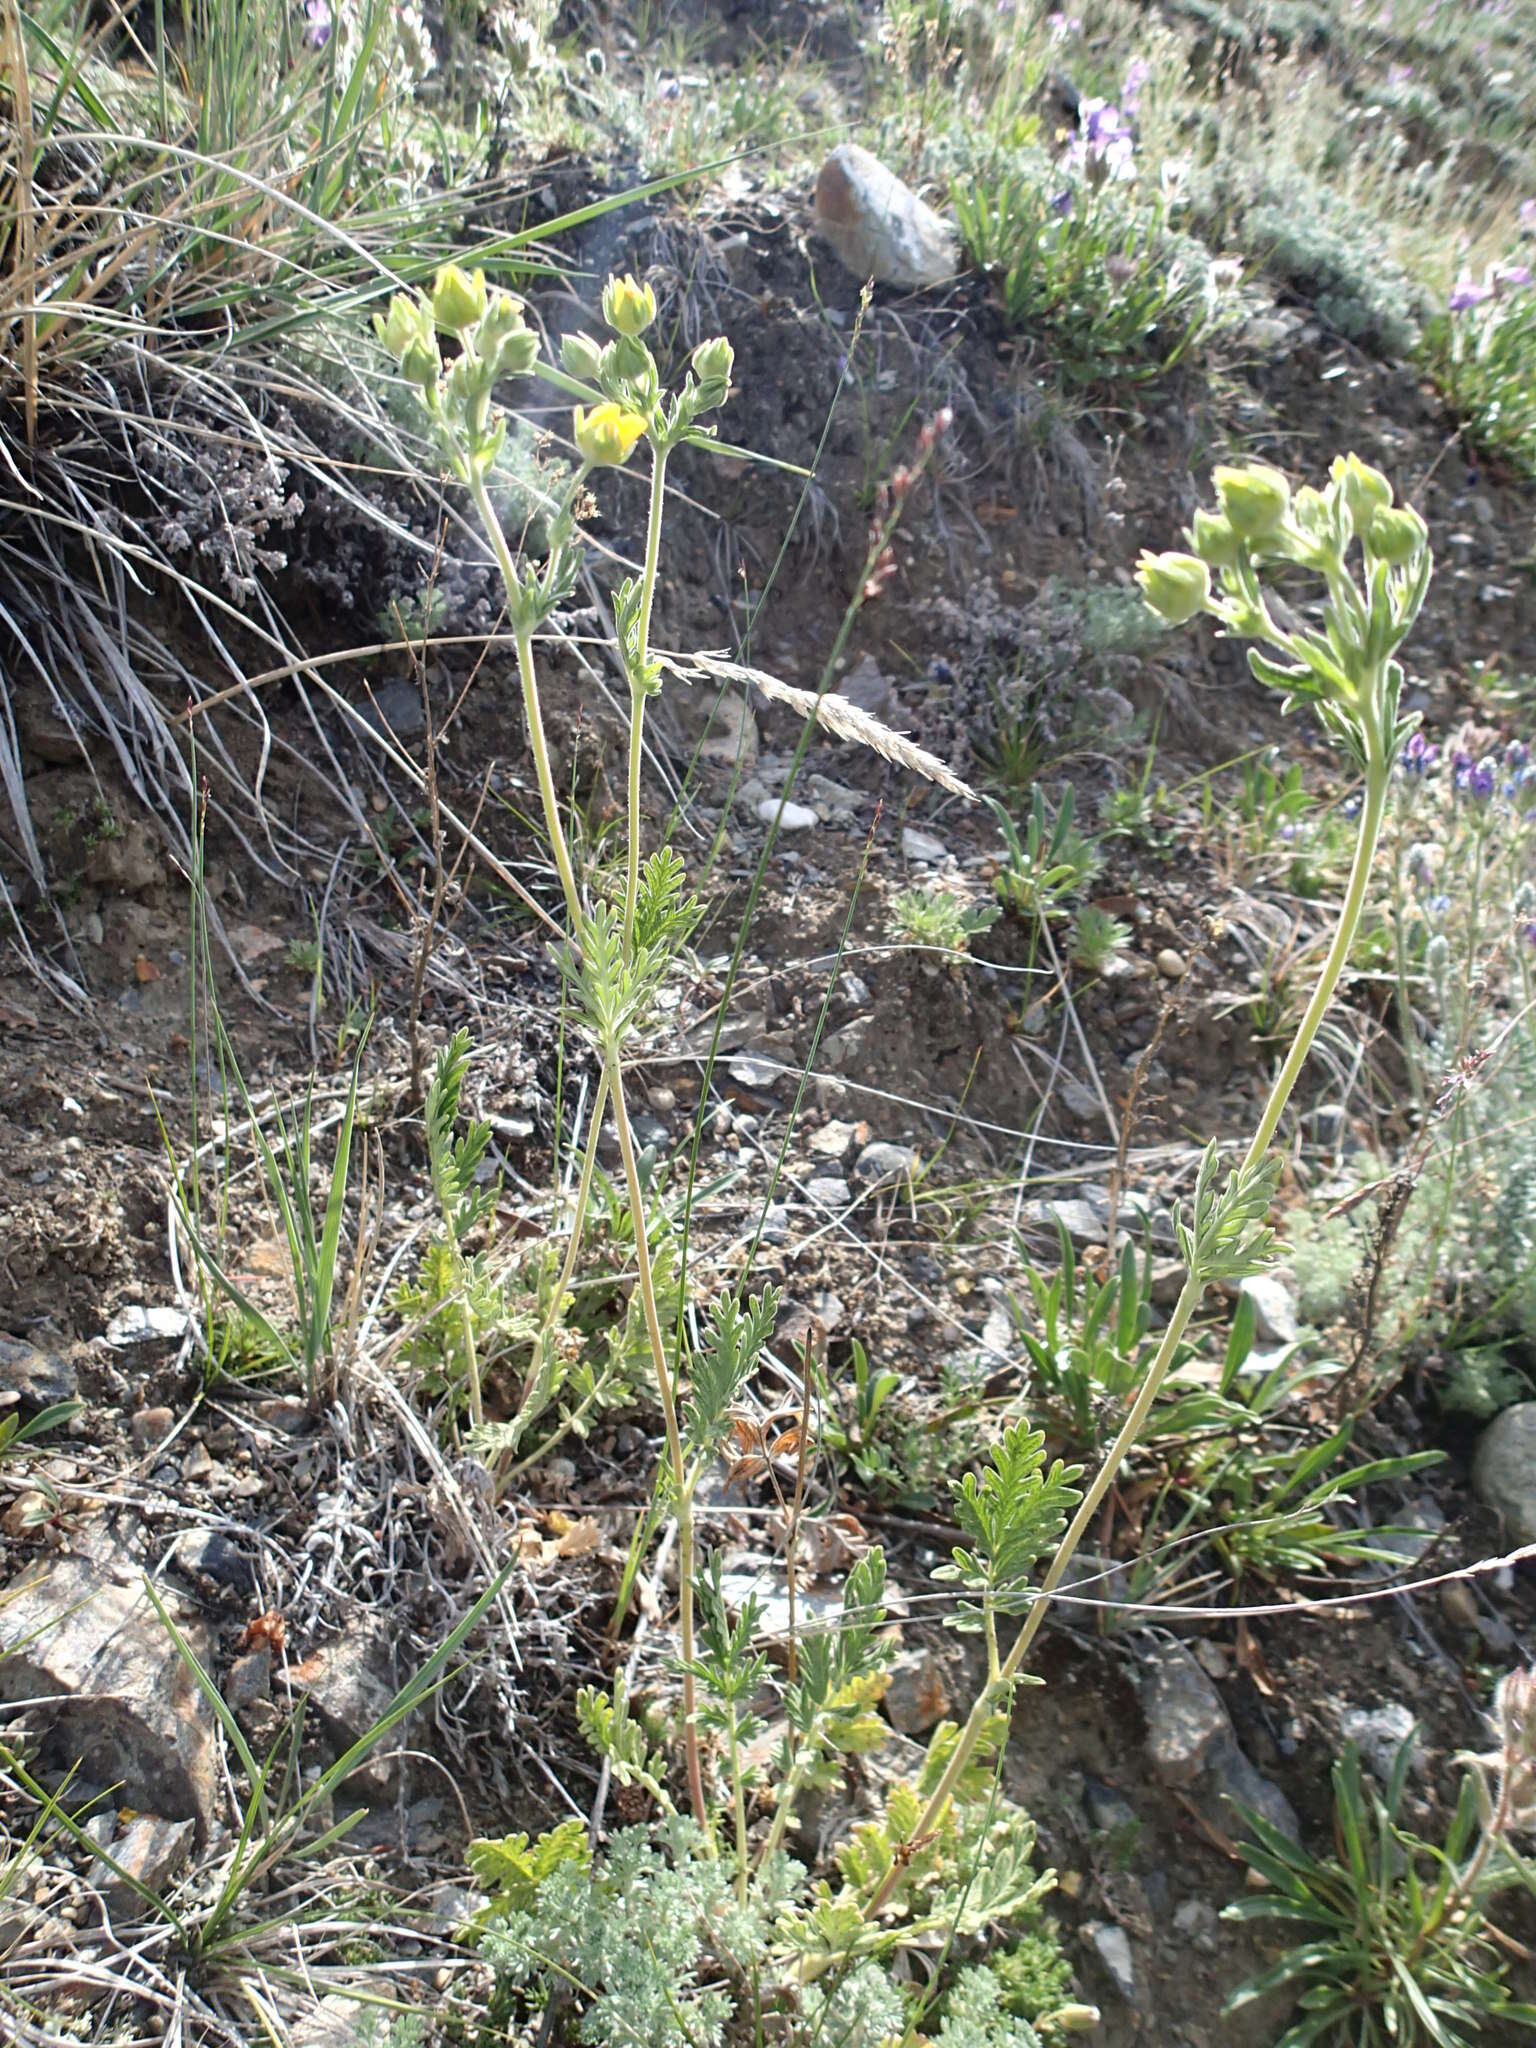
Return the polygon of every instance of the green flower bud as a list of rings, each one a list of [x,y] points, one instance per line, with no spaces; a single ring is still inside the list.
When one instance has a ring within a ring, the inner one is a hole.
[[[1349,511],[1355,531],[1363,538],[1377,512],[1392,507],[1393,488],[1384,474],[1352,454],[1333,458],[1330,471],[1333,487],[1341,494]]]
[[[624,409],[612,401],[597,406],[589,413],[580,405],[574,409],[573,435],[578,449],[585,461],[595,466],[620,466],[627,461],[634,447],[646,430],[646,422],[639,414]]]
[[[1220,514],[1197,509],[1189,535],[1194,552],[1211,567],[1229,567],[1235,564],[1241,551],[1242,542],[1228,519]]]
[[[649,284],[642,285],[630,274],[621,279],[610,275],[602,295],[603,317],[610,327],[623,336],[634,338],[640,336],[654,323],[657,313],[655,295]]]
[[[537,359],[539,344],[537,335],[526,326],[522,304],[509,293],[494,291],[490,295],[487,307],[476,326],[475,341],[478,351],[491,367],[493,378],[526,375]]]
[[[1209,565],[1197,556],[1175,553],[1156,555],[1143,551],[1135,574],[1149,606],[1172,625],[1182,625],[1205,609],[1209,602],[1211,590]]]
[[[386,315],[373,315],[373,325],[380,342],[395,359],[406,379],[426,393],[435,387],[441,366],[431,309],[421,297],[398,294],[392,300]]]
[[[1270,538],[1284,521],[1290,505],[1290,490],[1287,480],[1277,469],[1263,465],[1251,465],[1241,468],[1218,466],[1212,475],[1222,509],[1237,535],[1244,541],[1259,542]]]
[[[1416,560],[1427,543],[1427,527],[1419,514],[1409,507],[1390,507],[1376,510],[1363,536],[1368,551],[1375,559],[1397,566],[1405,566]]]
[[[623,385],[641,408],[646,409],[655,404],[659,389],[659,380],[655,361],[648,347],[636,337],[622,335],[611,347],[611,362],[616,381]]]
[[[450,264],[438,270],[431,298],[432,312],[437,326],[444,332],[458,336],[477,323],[487,310],[488,295],[483,269],[467,273],[458,265]]]
[[[573,334],[563,337],[561,344],[562,365],[568,374],[589,383],[598,383],[602,373],[604,351],[601,345],[585,334]]]
[[[728,397],[734,362],[734,351],[729,341],[723,337],[715,337],[700,344],[692,353],[692,366],[698,381],[698,405],[701,410],[723,405]]]
[[[1064,2032],[1088,2032],[1098,2027],[1102,2016],[1098,2007],[1073,2003],[1058,2008],[1049,2016],[1054,2026]]]

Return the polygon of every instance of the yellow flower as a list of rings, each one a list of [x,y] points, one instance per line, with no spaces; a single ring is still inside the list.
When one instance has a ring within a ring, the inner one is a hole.
[[[643,334],[655,321],[657,310],[655,295],[649,284],[642,285],[630,274],[622,278],[610,277],[601,296],[604,320],[618,333],[633,338]]]
[[[583,459],[592,465],[619,466],[627,461],[637,442],[646,432],[646,422],[640,415],[622,408],[615,402],[607,401],[589,411],[578,405],[574,410],[574,440]]]
[[[437,271],[432,296],[432,309],[437,326],[447,333],[459,335],[472,326],[487,311],[488,293],[483,270],[465,271],[460,266],[449,264]]]

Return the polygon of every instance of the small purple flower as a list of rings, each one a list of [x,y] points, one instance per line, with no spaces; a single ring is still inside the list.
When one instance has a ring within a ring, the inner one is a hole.
[[[1439,747],[1426,741],[1422,732],[1416,730],[1410,737],[1404,750],[1403,759],[1404,770],[1411,778],[1420,779],[1428,775],[1439,761]]]
[[[1501,264],[1493,266],[1490,275],[1496,288],[1521,288],[1529,286],[1532,280],[1532,272],[1528,266],[1521,264]]]
[[[1063,12],[1059,11],[1047,15],[1047,26],[1054,40],[1066,40],[1081,33],[1082,25],[1081,19],[1077,17],[1070,17]]]
[[[1075,197],[1072,187],[1066,186],[1049,200],[1051,210],[1063,219],[1070,217],[1074,209]]]
[[[679,78],[671,75],[664,75],[658,79],[655,90],[658,98],[666,103],[680,99],[682,89]]]
[[[1536,950],[1536,922],[1528,922],[1524,928],[1524,937],[1527,944]]]
[[[1402,87],[1408,85],[1413,77],[1413,66],[1403,63],[1396,63],[1389,66],[1387,74],[1388,84],[1393,87]]]
[[[1132,60],[1127,70],[1121,93],[1121,104],[1126,113],[1133,116],[1138,106],[1141,93],[1151,76],[1151,65],[1144,59],[1139,57]]]
[[[1464,275],[1452,289],[1449,299],[1449,310],[1453,313],[1469,310],[1483,302],[1491,295],[1491,287],[1485,284],[1479,284]]]
[[[1464,770],[1458,770],[1457,778],[1458,786],[1469,797],[1478,803],[1486,802],[1493,794],[1496,784],[1496,771],[1494,762],[1491,758],[1474,763]]]
[[[329,0],[303,0],[302,10],[306,24],[303,40],[316,50],[323,49],[329,42],[333,28],[333,17]]]
[[[1521,232],[1525,234],[1536,233],[1536,197],[1523,201],[1520,207],[1518,218]]]
[[[1343,801],[1340,807],[1340,815],[1347,819],[1352,819],[1358,816],[1361,810],[1362,800],[1359,795],[1353,795]]]
[[[1503,755],[1507,766],[1516,769],[1524,769],[1530,763],[1530,747],[1525,741],[1513,740],[1506,745]]]
[[[1426,908],[1430,914],[1437,916],[1443,915],[1450,909],[1450,897],[1446,894],[1438,894],[1428,899]]]

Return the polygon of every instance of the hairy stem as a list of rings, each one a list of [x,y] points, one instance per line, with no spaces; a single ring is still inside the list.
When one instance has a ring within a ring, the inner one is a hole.
[[[566,902],[573,942],[579,940],[583,923],[580,897],[562,825],[544,727],[530,632],[520,627],[515,628],[516,654],[522,689],[528,741],[532,752],[548,834]],[[470,482],[470,492],[510,597],[517,589],[516,565],[482,478],[475,475]]]
[[[1030,1610],[996,1676],[978,1694],[947,1767],[913,1833],[918,1840],[937,1826],[990,1716],[1005,1697],[1044,1619],[1054,1590],[1096,1516],[1123,1461],[1137,1441],[1207,1283],[1197,1268],[1191,1268],[1136,1399],[1062,1538]],[[1240,1171],[1250,1172],[1264,1157],[1348,959],[1363,906],[1387,798],[1389,766],[1372,735],[1355,857],[1335,933],[1315,990],[1270,1095]],[[894,1866],[865,1909],[866,1920],[875,1918],[899,1882],[900,1870]]]
[[[640,794],[645,706],[644,677],[648,662],[650,629],[661,537],[667,452],[660,447],[654,449],[645,559],[642,577],[635,671],[631,676],[631,719],[628,766],[628,855],[623,943],[627,954],[632,944],[638,895],[641,838],[640,821]]]
[[[605,1051],[605,1070],[622,1157],[635,1233],[638,1283],[664,1420],[668,1458],[675,1496],[674,1507],[678,1528],[681,1661],[683,1665],[684,1731],[689,1793],[695,1819],[708,1837],[711,1832],[703,1784],[696,1715],[695,1658],[693,1615],[694,1540],[691,1493],[686,1469],[671,1376],[657,1304],[646,1227],[646,1215],[616,1046]]]

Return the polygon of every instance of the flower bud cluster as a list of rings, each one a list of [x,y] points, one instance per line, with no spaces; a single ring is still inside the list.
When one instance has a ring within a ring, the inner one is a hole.
[[[505,417],[491,402],[493,388],[500,379],[529,374],[538,355],[538,336],[526,326],[522,304],[512,294],[488,286],[482,269],[469,272],[451,263],[438,272],[431,293],[396,294],[385,314],[373,317],[376,333],[433,420],[452,469],[466,484],[483,478],[498,458],[505,432]],[[457,343],[458,352],[445,367],[438,336],[445,335]]]
[[[1423,603],[1432,565],[1425,523],[1413,509],[1395,504],[1392,486],[1383,474],[1352,454],[1334,459],[1327,487],[1293,490],[1279,469],[1260,463],[1216,467],[1213,477],[1218,509],[1198,509],[1185,536],[1189,551],[1142,555],[1137,575],[1149,606],[1173,626],[1208,612],[1234,637],[1268,644],[1283,663],[1252,647],[1248,661],[1258,679],[1284,690],[1288,704],[1307,698],[1358,757],[1372,749],[1391,760],[1406,742],[1413,721],[1398,722],[1396,707],[1403,677],[1394,656]],[[1276,571],[1294,564],[1324,579],[1323,630],[1277,621],[1266,588]],[[1357,542],[1363,569],[1363,589],[1350,568],[1350,552]]]
[[[640,437],[647,436],[662,453],[691,435],[711,434],[714,430],[699,424],[701,415],[726,403],[735,358],[730,343],[721,336],[705,341],[694,349],[681,391],[664,400],[656,359],[642,338],[655,322],[657,310],[653,288],[628,275],[609,279],[602,296],[603,317],[615,337],[604,345],[587,334],[567,335],[561,343],[562,365],[568,375],[591,387],[604,402],[589,410],[577,407],[573,430],[583,461],[592,466],[617,466],[626,461]]]

